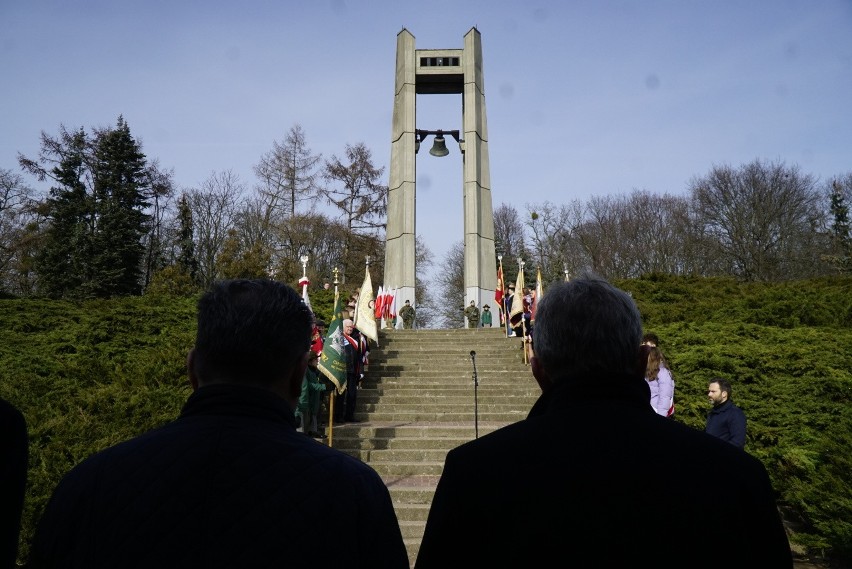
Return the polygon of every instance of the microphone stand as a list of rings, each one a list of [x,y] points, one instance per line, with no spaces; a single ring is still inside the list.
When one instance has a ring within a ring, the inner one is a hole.
[[[478,379],[475,360],[476,352],[471,350],[470,354],[472,362],[473,368],[474,395],[475,411],[475,438],[479,439],[478,438],[478,394],[477,390],[478,384]]]

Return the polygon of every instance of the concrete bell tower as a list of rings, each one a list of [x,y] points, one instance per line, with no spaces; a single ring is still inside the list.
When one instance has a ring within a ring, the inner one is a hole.
[[[464,37],[464,47],[460,49],[415,49],[415,37],[405,28],[397,36],[395,94],[393,111],[386,239],[386,250],[384,284],[398,289],[397,302],[401,305],[408,299],[414,304],[415,280],[416,190],[416,159],[421,143],[430,135],[437,137],[440,133],[418,128],[416,121],[416,95],[445,94],[462,94],[462,117],[463,131],[442,131],[458,141],[463,158],[462,200],[464,224],[464,265],[465,307],[473,299],[480,308],[487,303],[493,303],[496,286],[496,270],[493,213],[490,181],[481,40],[480,32],[473,27]]]

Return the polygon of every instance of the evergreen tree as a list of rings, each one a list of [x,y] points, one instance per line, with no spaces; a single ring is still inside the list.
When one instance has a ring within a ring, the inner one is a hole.
[[[141,294],[143,247],[141,239],[147,232],[148,216],[143,212],[148,204],[145,197],[149,182],[145,174],[146,160],[123,118],[119,117],[116,128],[97,133],[94,151],[95,162],[94,183],[96,229],[94,236],[93,275],[88,285],[92,290],[92,296],[103,297]]]
[[[45,233],[44,246],[35,256],[34,264],[38,277],[38,288],[45,295],[56,298],[72,296],[89,279],[91,271],[88,261],[92,250],[91,196],[87,192],[83,178],[85,167],[84,161],[87,139],[83,129],[71,134],[63,129],[59,141],[52,141],[61,145],[62,150],[58,162],[49,174],[41,170],[42,176],[48,175],[58,184],[50,188],[50,196],[45,204],[46,213],[50,223]],[[44,149],[46,137],[43,133],[42,140]]]
[[[833,218],[832,227],[833,254],[826,257],[829,262],[841,272],[846,273],[852,271],[852,233],[849,220],[849,210],[842,184],[838,180],[833,180],[830,198],[830,210]],[[847,180],[852,187],[852,174]]]
[[[41,292],[51,297],[85,298],[140,294],[144,246],[141,240],[145,234],[148,217],[145,212],[149,182],[145,174],[146,160],[122,116],[115,128],[95,131],[94,137],[88,136],[83,129],[70,133],[61,126],[59,138],[52,138],[42,132],[42,149],[38,161],[20,157],[21,166],[41,179],[50,178],[57,184],[51,188],[43,213],[48,221],[43,248],[36,256],[35,263]]]
[[[177,263],[181,270],[189,276],[193,283],[197,282],[198,266],[198,262],[195,253],[195,246],[193,238],[193,225],[192,212],[186,194],[181,196],[178,205],[178,244],[179,254]]]

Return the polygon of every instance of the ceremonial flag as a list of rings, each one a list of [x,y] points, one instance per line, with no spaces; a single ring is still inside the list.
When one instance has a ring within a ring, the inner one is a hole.
[[[384,292],[381,284],[377,292],[376,296],[374,317],[378,320],[382,318],[384,298]]]
[[[498,308],[502,306],[503,302],[504,292],[504,286],[503,277],[502,262],[497,271],[497,287],[495,291],[495,301],[497,304]]]
[[[312,325],[311,340],[311,350],[317,353],[318,356],[321,355],[323,347],[323,340],[319,332],[319,328],[314,317],[314,321]],[[314,315],[308,293],[308,287],[310,284],[309,278],[303,276],[299,281],[299,284],[302,288],[302,295],[303,301],[308,308]]]
[[[329,326],[319,363],[317,368],[336,386],[338,394],[344,392],[346,388],[347,376],[347,368],[344,350],[344,336],[342,327],[343,315],[343,302],[336,293],[335,298],[333,318]]]
[[[354,327],[358,329],[362,334],[378,345],[378,337],[376,321],[374,313],[374,309],[370,306],[370,302],[373,301],[373,290],[368,266],[365,271],[365,277],[361,287],[353,321]]]
[[[499,319],[502,326],[505,322],[504,297],[504,283],[502,265],[501,261],[497,270],[497,284],[495,292],[495,300],[498,310]]]
[[[543,295],[543,291],[542,280],[541,276],[540,269],[537,269],[537,282],[535,291],[533,294],[532,304],[530,308],[531,314],[531,322],[535,322],[536,312],[537,306],[539,302]]]
[[[397,300],[398,298],[397,289],[392,290],[392,297],[390,302],[389,311],[389,317],[394,320],[397,316]]]
[[[524,282],[524,276],[523,269],[519,267],[511,309],[509,316],[511,325],[513,327],[517,327],[521,322],[523,318],[524,308],[523,294]]]
[[[308,287],[310,283],[309,279],[303,276],[299,281],[299,284],[302,288],[302,297],[304,302],[311,311],[313,314],[313,312],[308,293]]]

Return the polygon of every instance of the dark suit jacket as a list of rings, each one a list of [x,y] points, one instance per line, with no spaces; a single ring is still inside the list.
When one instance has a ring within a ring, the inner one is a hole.
[[[215,568],[316,567],[408,568],[408,558],[388,490],[376,472],[359,461],[297,432],[292,410],[284,400],[267,390],[229,385],[216,385],[200,388],[189,399],[178,419],[168,425],[94,455],[72,470],[58,486],[39,525],[32,553],[33,567],[118,568]]]
[[[765,468],[757,459],[725,442],[656,414],[650,406],[648,387],[641,378],[607,381],[592,380],[556,387],[538,401],[530,417],[454,449],[448,455],[432,504],[415,568],[422,569],[445,567],[525,568],[540,567],[792,567],[792,557]]]
[[[22,413],[10,403],[0,398],[0,569],[14,568],[16,561],[28,466],[28,437],[26,423]]]

